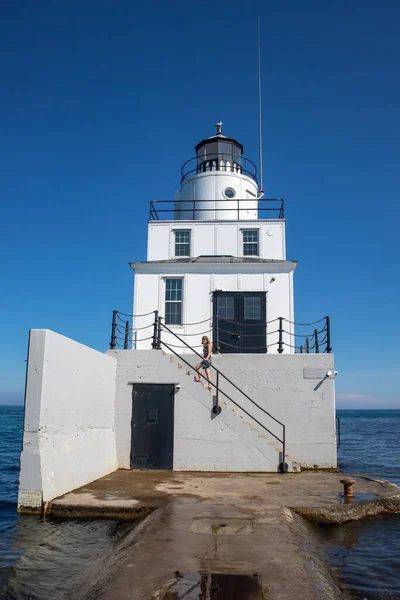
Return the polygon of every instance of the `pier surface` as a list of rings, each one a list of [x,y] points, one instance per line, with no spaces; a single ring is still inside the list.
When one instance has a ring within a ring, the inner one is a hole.
[[[256,600],[289,600],[301,597],[313,600],[345,598],[345,593],[334,580],[324,560],[310,521],[325,523],[339,523],[383,512],[400,512],[400,488],[388,482],[353,474],[355,496],[351,502],[343,503],[343,473],[312,471],[295,474],[225,474],[135,471],[120,470],[51,502],[47,509],[48,513],[65,517],[105,517],[131,519],[150,515],[142,522],[128,559],[108,582],[98,597],[104,600],[124,599],[157,600],[206,598],[213,588],[216,600],[235,597],[229,587],[238,590],[242,584],[249,594],[236,596]]]

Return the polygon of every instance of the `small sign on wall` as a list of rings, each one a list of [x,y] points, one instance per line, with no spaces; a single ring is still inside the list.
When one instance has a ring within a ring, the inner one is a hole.
[[[19,490],[18,495],[18,508],[25,507],[23,508],[41,509],[42,505],[42,491],[26,490]]]

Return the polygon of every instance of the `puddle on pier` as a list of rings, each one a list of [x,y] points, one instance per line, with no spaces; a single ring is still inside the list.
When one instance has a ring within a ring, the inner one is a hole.
[[[375,500],[379,498],[379,496],[374,494],[366,493],[357,493],[352,497],[346,497],[341,493],[340,492],[339,496],[341,504],[354,504],[361,501],[370,500]]]
[[[160,598],[160,600],[178,600],[182,599],[189,600],[263,600],[260,577],[256,574],[217,574],[181,573],[177,572],[175,575],[175,580],[166,592]]]
[[[337,493],[333,494],[328,494],[327,497],[337,499],[339,504],[355,504],[362,501],[371,500],[376,500],[382,497],[375,494],[367,493],[355,493],[353,497],[344,497],[343,493]]]

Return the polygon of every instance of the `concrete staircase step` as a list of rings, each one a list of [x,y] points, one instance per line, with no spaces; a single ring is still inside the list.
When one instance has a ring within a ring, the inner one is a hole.
[[[239,418],[243,428],[243,439],[246,440],[251,444],[252,438],[255,445],[260,444],[259,451],[263,452],[263,450],[272,446],[271,450],[275,450],[276,453],[282,452],[279,446],[275,447],[278,442],[271,440],[269,435],[260,433],[260,428],[254,425],[253,422],[246,413],[242,414],[241,408],[236,406],[229,398],[225,396],[226,399],[223,399],[224,394],[221,390],[219,393],[220,403],[222,410],[222,419],[224,413],[232,413],[235,419]],[[168,354],[171,363],[175,363],[178,369],[185,369],[185,375],[192,377],[196,377],[196,373],[185,365],[180,362],[178,358],[173,355]],[[201,386],[213,399],[216,395],[215,387],[208,391],[208,384],[201,377],[200,384]],[[196,388],[201,387],[194,382],[187,385],[190,386],[194,384]],[[228,417],[228,424],[231,419],[233,417]],[[259,442],[254,441],[259,439]],[[168,353],[163,352],[164,355]]]

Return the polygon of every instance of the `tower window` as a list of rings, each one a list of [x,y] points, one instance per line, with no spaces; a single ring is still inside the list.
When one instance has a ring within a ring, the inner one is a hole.
[[[224,192],[223,191],[225,197],[229,199],[233,199],[236,195],[236,191],[233,188],[229,187],[225,189]]]
[[[259,234],[258,230],[253,230],[247,229],[243,231],[243,256],[258,256],[259,252]]]
[[[177,230],[173,233],[175,233],[175,256],[190,257],[190,250],[191,230]]]
[[[182,323],[183,285],[183,279],[181,278],[173,279],[169,277],[166,281],[165,310],[165,324],[170,325],[181,325]]]

